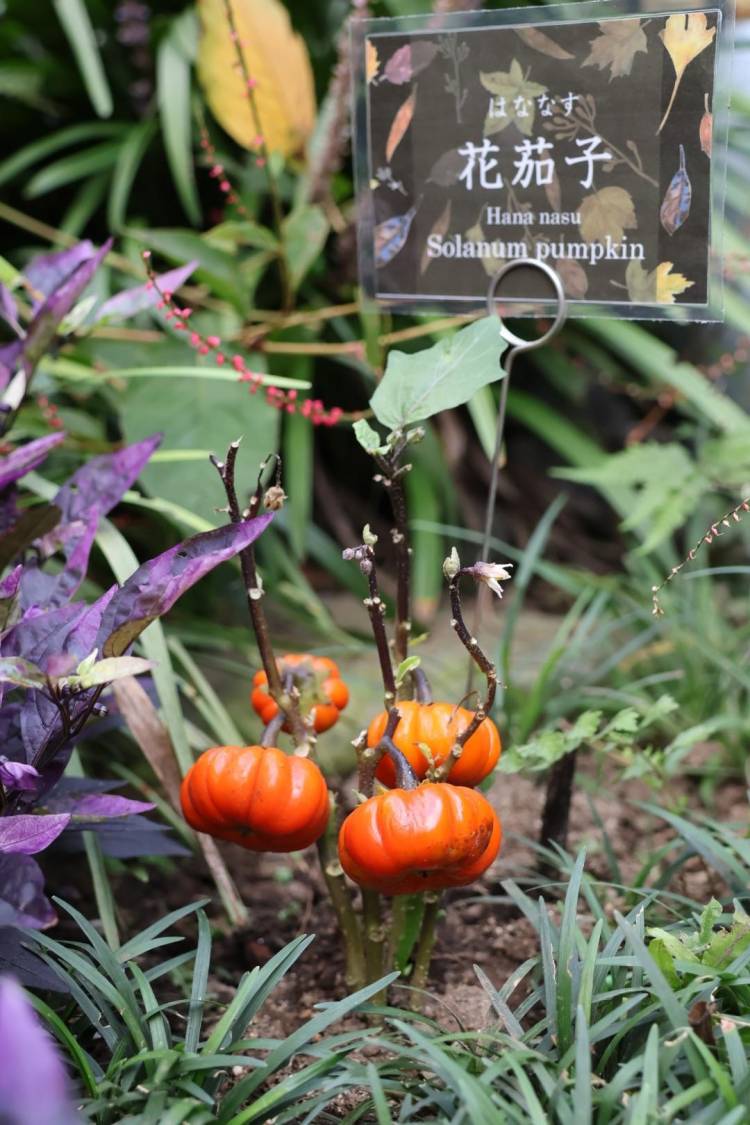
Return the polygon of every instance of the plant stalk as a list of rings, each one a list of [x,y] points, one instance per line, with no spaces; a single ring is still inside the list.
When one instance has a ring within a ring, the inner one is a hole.
[[[293,691],[285,691],[274,653],[269,628],[262,605],[263,590],[258,574],[254,546],[251,544],[238,553],[246,592],[248,608],[255,635],[256,641],[268,682],[268,691],[286,717],[297,752],[302,756],[309,754],[313,741],[301,715]],[[228,505],[227,509],[231,523],[240,523],[246,518],[255,518],[261,506],[262,490],[260,478],[247,513],[243,513],[238,500],[235,479],[237,455],[240,443],[239,439],[231,442],[224,463],[212,455],[210,459],[219,474],[225,489]]]
[[[410,983],[418,991],[414,992],[411,1006],[414,1011],[421,1009],[423,998],[422,991],[426,986],[432,954],[436,938],[436,927],[441,908],[441,894],[433,892],[429,892],[424,895],[425,907],[420,935],[414,959],[414,965]]]
[[[547,847],[557,845],[564,849],[567,845],[570,811],[576,766],[577,749],[567,754],[556,762],[550,769],[548,774],[539,840],[540,844]]]
[[[331,811],[327,828],[317,843],[320,866],[334,912],[344,941],[346,964],[346,978],[348,987],[355,989],[363,987],[367,982],[367,970],[363,946],[362,933],[345,880],[344,874],[338,859],[336,848],[336,829],[335,802],[331,794]]]
[[[384,622],[385,604],[380,596],[374,560],[373,547],[366,543],[356,547],[344,549],[341,556],[347,561],[354,560],[358,562],[361,571],[368,581],[369,596],[363,600],[368,612],[379,661],[384,690],[384,704],[386,709],[390,709],[396,697],[397,690],[387,635]]]

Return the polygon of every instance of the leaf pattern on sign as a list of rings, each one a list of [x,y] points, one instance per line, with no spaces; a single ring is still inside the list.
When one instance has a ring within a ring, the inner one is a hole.
[[[387,265],[401,250],[406,243],[413,220],[418,208],[418,203],[407,212],[398,216],[394,216],[375,227],[374,235],[375,255],[376,265],[380,267]]]
[[[634,260],[628,264],[625,277],[628,294],[632,302],[639,304],[675,304],[675,298],[691,287],[694,283],[680,273],[672,273],[673,262],[662,262],[653,270],[649,272],[638,261]]]
[[[481,263],[486,274],[492,278],[496,273],[504,263],[504,260],[490,255],[485,255],[480,257]],[[479,221],[474,226],[465,232],[465,238],[471,242],[475,242],[479,243],[486,242],[489,244],[492,240],[488,238]]]
[[[559,212],[561,209],[561,188],[559,178],[555,169],[551,182],[545,184],[544,190],[548,201],[553,212]]]
[[[466,158],[461,156],[458,149],[450,149],[437,159],[431,169],[427,179],[427,183],[434,183],[442,187],[452,186],[458,182],[460,175],[466,164]]]
[[[647,39],[640,19],[621,19],[598,24],[601,34],[591,41],[589,54],[582,66],[596,66],[601,70],[610,67],[610,79],[630,75],[635,56],[639,52],[646,53],[648,48]]]
[[[407,43],[396,51],[390,58],[386,64],[382,76],[393,85],[402,85],[409,81],[428,66],[436,56],[438,49],[437,44],[428,40],[420,40],[413,43]]]
[[[449,230],[450,224],[452,204],[450,198],[442,212],[436,220],[430,231],[430,235],[436,235],[445,236]],[[424,274],[434,259],[428,255],[428,248],[426,244],[420,260],[420,276]]]
[[[685,153],[684,146],[679,144],[680,162],[679,167],[672,179],[666,193],[660,209],[660,220],[663,227],[671,237],[686,221],[690,211],[692,196],[692,186],[686,170]]]
[[[603,242],[608,235],[614,242],[619,243],[625,231],[637,228],[637,223],[633,199],[628,191],[620,187],[606,187],[584,198],[578,210],[581,216],[580,227],[581,237],[587,242]]]
[[[386,159],[389,164],[397,148],[406,133],[413,118],[416,101],[416,86],[399,108],[393,120],[388,136],[385,150]]]
[[[668,17],[664,28],[659,35],[672,62],[675,72],[675,78],[672,93],[662,120],[657,130],[657,134],[661,132],[669,117],[684,74],[689,64],[713,42],[716,32],[716,27],[708,28],[706,15],[701,12],[690,14],[683,13]]]
[[[549,57],[561,60],[572,60],[575,56],[556,43],[549,35],[537,28],[515,28],[516,33],[527,46]]]
[[[484,135],[488,136],[503,131],[509,124],[515,124],[521,133],[527,137],[531,135],[534,124],[536,107],[536,98],[547,92],[547,87],[529,80],[523,72],[519,60],[513,59],[507,72],[500,71],[488,73],[480,72],[480,82],[485,89],[496,97],[505,97],[505,116],[487,116],[484,127]]]
[[[675,304],[675,298],[694,285],[693,282],[680,273],[672,274],[673,262],[663,262],[658,265],[656,271],[656,299],[659,304]]]
[[[584,269],[577,260],[563,258],[556,263],[556,270],[563,284],[565,295],[570,299],[575,300],[584,298],[588,289],[589,282],[588,277]]]
[[[369,38],[366,42],[365,56],[366,82],[371,83],[377,75],[380,67],[380,63],[377,48]]]
[[[631,301],[636,304],[653,304],[656,300],[656,270],[648,272],[638,260],[631,260],[626,268],[625,279],[628,295]]]
[[[712,114],[709,107],[708,94],[704,94],[704,101],[705,110],[700,122],[699,129],[699,137],[701,150],[710,160],[712,153],[712,129],[713,121]]]

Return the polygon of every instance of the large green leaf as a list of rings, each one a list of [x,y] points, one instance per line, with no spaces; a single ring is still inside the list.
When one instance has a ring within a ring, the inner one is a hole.
[[[211,450],[222,456],[233,439],[243,436],[243,464],[254,465],[277,446],[279,414],[259,396],[251,397],[244,386],[200,378],[161,380],[145,378],[129,383],[123,394],[120,409],[127,441],[135,441],[157,430],[164,431],[163,450]],[[194,461],[160,461],[147,467],[140,477],[147,489],[159,497],[182,505],[204,518],[215,520],[215,509],[225,503],[216,472],[206,458]],[[238,486],[245,491],[255,484],[254,480],[238,481]]]
[[[504,376],[499,362],[505,346],[500,334],[496,318],[490,317],[475,322],[419,352],[410,354],[394,351],[389,355],[384,376],[371,400],[372,409],[380,422],[392,429],[399,429],[425,419],[439,412],[465,403],[483,386]]]

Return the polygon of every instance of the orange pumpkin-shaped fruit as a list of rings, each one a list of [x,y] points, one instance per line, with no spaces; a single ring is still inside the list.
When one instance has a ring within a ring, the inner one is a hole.
[[[318,766],[309,759],[285,754],[276,747],[246,746],[222,746],[206,750],[196,761],[183,779],[180,795],[183,814],[187,822],[197,831],[228,840],[252,851],[289,852],[305,848],[321,836],[327,824],[329,813],[329,797],[325,780]]]
[[[476,790],[443,783],[425,783],[414,789],[393,789],[367,800],[350,813],[341,826],[338,845],[341,865],[350,878],[361,886],[389,895],[409,894],[466,885],[477,879],[491,864],[499,851],[502,835],[500,821],[486,798]]]
[[[468,727],[474,716],[471,711],[445,702],[425,703],[406,701],[397,703],[400,718],[393,740],[398,749],[404,754],[417,777],[423,779],[431,765],[419,744],[424,744],[428,747],[435,765],[439,766],[446,760],[459,735]],[[467,741],[459,758],[452,767],[447,780],[452,784],[472,787],[480,783],[494,768],[500,756],[501,744],[499,733],[491,719],[486,718]],[[382,712],[375,717],[368,728],[367,741],[369,747],[375,747],[382,737],[388,720],[388,713]],[[376,776],[385,786],[392,787],[396,784],[396,777],[391,757],[384,755],[377,767]]]
[[[287,654],[276,661],[282,681],[290,674],[300,693],[300,708],[304,716],[310,715],[316,732],[321,733],[334,725],[349,701],[349,690],[341,678],[338,666],[331,658],[302,654]],[[268,680],[264,669],[254,675],[251,697],[252,707],[266,725],[278,714],[278,706],[268,692]],[[282,729],[289,730],[286,723]]]

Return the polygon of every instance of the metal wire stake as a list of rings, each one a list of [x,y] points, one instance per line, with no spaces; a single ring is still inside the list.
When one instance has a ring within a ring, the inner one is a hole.
[[[485,515],[485,521],[480,559],[488,562],[499,475],[499,462],[503,440],[507,409],[507,399],[511,373],[516,357],[544,346],[558,333],[567,318],[568,306],[559,274],[543,260],[525,258],[512,260],[504,264],[491,279],[486,297],[488,316],[496,315],[500,325],[500,335],[512,347],[501,357],[500,364],[505,376],[501,384],[490,485]],[[512,332],[504,323],[496,305],[496,295],[499,284],[512,270],[521,267],[539,269],[553,285],[557,307],[553,323],[538,339],[526,340]],[[482,612],[484,588],[480,586],[476,600],[472,630],[474,636],[478,635]],[[475,667],[470,661],[467,683],[467,693],[472,690]]]

